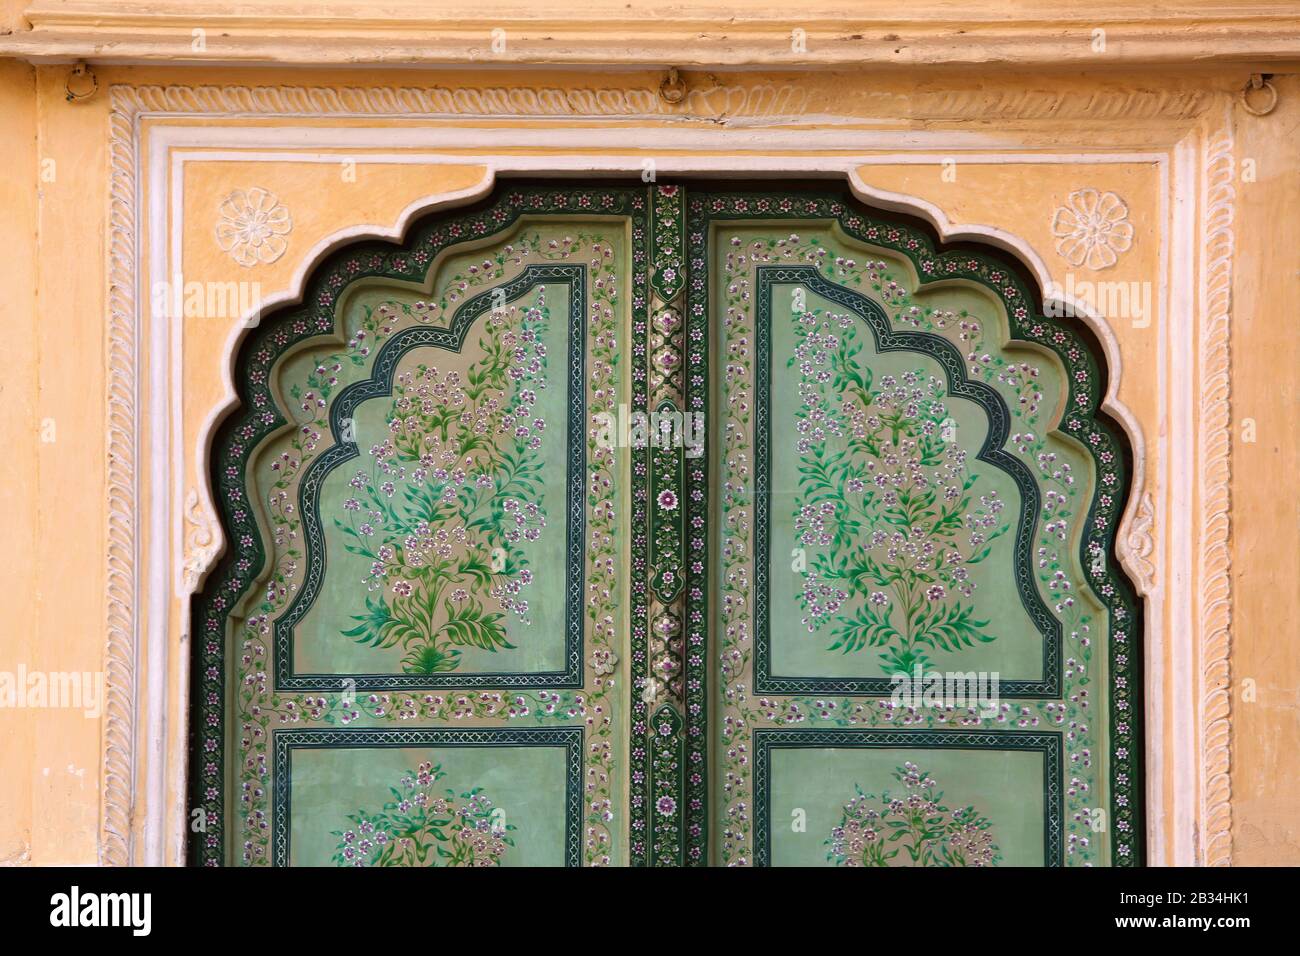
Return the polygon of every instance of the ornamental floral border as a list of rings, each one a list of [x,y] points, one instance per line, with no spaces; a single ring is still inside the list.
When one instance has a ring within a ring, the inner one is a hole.
[[[1140,865],[1143,858],[1141,751],[1141,614],[1135,590],[1120,567],[1114,548],[1116,531],[1128,499],[1131,452],[1124,434],[1099,407],[1106,390],[1099,348],[1084,330],[1043,315],[1041,296],[1022,266],[993,249],[973,251],[967,244],[949,248],[935,241],[926,225],[902,215],[867,209],[845,191],[799,191],[796,183],[781,184],[779,193],[768,187],[693,191],[688,202],[689,312],[701,342],[689,358],[691,408],[707,408],[709,377],[707,355],[702,343],[706,337],[709,294],[710,223],[715,221],[832,220],[852,239],[906,256],[917,273],[920,288],[935,280],[965,279],[988,289],[1002,302],[1013,338],[1033,342],[1056,354],[1070,381],[1058,430],[1075,439],[1091,455],[1099,477],[1078,547],[1085,578],[1109,614],[1110,738],[1112,861],[1117,865]],[[692,628],[706,628],[707,545],[703,534],[691,542],[692,578],[688,578],[688,615]],[[689,469],[686,495],[701,515],[708,513],[708,455]],[[688,832],[706,834],[711,807],[707,798],[688,815]],[[707,736],[707,709],[692,717],[702,740]],[[1107,557],[1100,571],[1091,557],[1098,553]],[[1102,495],[1100,488],[1119,488],[1121,493]],[[702,682],[707,672],[700,666],[696,675]]]
[[[422,283],[438,255],[461,244],[507,233],[524,215],[565,214],[625,216],[632,221],[632,263],[634,351],[644,353],[645,300],[646,190],[622,187],[570,188],[506,183],[471,209],[430,216],[413,225],[403,243],[368,239],[345,247],[329,255],[308,277],[301,303],[274,310],[242,343],[236,363],[239,406],[215,428],[211,446],[211,480],[223,530],[231,545],[191,604],[193,643],[191,677],[195,718],[191,724],[190,810],[200,811],[206,826],[201,836],[190,841],[189,856],[194,863],[220,866],[226,858],[226,763],[228,619],[265,570],[268,554],[245,488],[249,459],[261,443],[290,423],[272,391],[273,370],[280,358],[311,338],[338,334],[338,306],[354,283],[375,279]],[[536,701],[538,716],[558,712],[559,720],[585,712],[585,703],[542,691]],[[502,695],[477,693],[471,710],[483,705],[485,715],[515,716],[530,709],[507,704]],[[608,798],[588,800],[595,806],[587,816],[588,831],[603,830],[612,807],[599,808]],[[592,758],[603,767],[592,769],[608,782],[609,743],[591,742]],[[633,565],[645,566],[644,542],[632,538]],[[609,715],[605,712],[596,732],[603,737],[611,732]],[[388,716],[400,710],[384,708],[380,712]]]

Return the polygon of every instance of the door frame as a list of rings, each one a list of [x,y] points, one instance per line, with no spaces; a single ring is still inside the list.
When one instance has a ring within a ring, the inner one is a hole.
[[[1014,128],[995,137],[961,128],[914,131],[890,116],[848,130],[790,130],[803,116],[789,96],[755,107],[748,123],[717,123],[718,107],[696,100],[676,124],[643,108],[658,91],[583,100],[560,114],[529,112],[527,96],[459,101],[378,86],[330,98],[299,88],[113,86],[110,90],[110,229],[108,239],[108,463],[105,592],[107,699],[103,731],[100,857],[107,864],[182,862],[185,829],[189,601],[223,547],[207,484],[206,440],[233,398],[232,363],[246,325],[237,323],[212,374],[221,376],[227,398],[206,414],[198,449],[179,439],[183,403],[177,365],[183,338],[149,310],[147,291],[172,274],[184,211],[185,163],[218,157],[247,162],[309,157],[311,161],[474,163],[485,170],[475,187],[415,200],[392,225],[348,224],[302,256],[291,285],[262,301],[262,311],[296,299],[312,267],[333,249],[359,238],[397,238],[415,217],[476,201],[502,176],[640,176],[645,170],[644,142],[657,143],[656,175],[844,179],[860,201],[927,221],[943,241],[985,242],[1018,256],[1045,290],[1052,288],[1050,265],[1005,226],[955,224],[932,202],[874,188],[864,170],[878,164],[938,164],[950,156],[996,164],[1150,163],[1161,169],[1161,241],[1164,251],[1158,380],[1171,398],[1166,421],[1139,421],[1121,397],[1135,384],[1121,361],[1121,334],[1079,300],[1064,299],[1103,344],[1112,379],[1103,408],[1124,427],[1134,452],[1134,491],[1117,536],[1121,561],[1145,600],[1147,860],[1157,864],[1225,864],[1230,855],[1228,658],[1229,638],[1229,297],[1233,260],[1233,121],[1224,100],[1153,121],[1146,142],[1122,150],[1088,151],[1086,133],[1065,134],[1047,151]],[[458,152],[440,151],[447,123],[497,122],[457,131]],[[738,77],[731,101],[752,98],[756,83]],[[279,120],[273,125],[241,124],[250,117]],[[1173,334],[1174,326],[1197,329],[1195,336]],[[1159,445],[1159,469],[1146,468]],[[1084,111],[1080,123],[1105,121]],[[283,128],[296,127],[288,146]]]

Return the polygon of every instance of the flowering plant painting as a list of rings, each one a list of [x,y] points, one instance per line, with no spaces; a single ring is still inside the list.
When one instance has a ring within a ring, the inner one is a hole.
[[[458,794],[452,789],[440,789],[435,785],[446,775],[440,766],[426,761],[402,777],[398,786],[389,788],[392,798],[378,813],[361,810],[348,816],[349,826],[332,834],[339,838],[332,860],[337,866],[439,866],[450,867],[497,866],[515,843],[512,833],[517,829],[505,822],[505,816],[478,787]]]
[[[550,316],[542,287],[531,306],[503,308],[488,315],[478,343],[482,356],[463,373],[421,364],[396,376],[385,437],[368,449],[369,467],[356,472],[336,527],[349,538],[348,550],[371,560],[365,613],[352,616],[358,624],[342,633],[374,647],[401,647],[406,673],[427,674],[456,670],[464,646],[494,652],[515,647],[507,638],[507,617],[529,623],[528,587],[534,580],[527,551],[546,529],[542,446],[548,423],[535,406],[547,385],[546,335]]]
[[[993,488],[981,493],[979,478],[968,470],[968,454],[955,439],[956,422],[950,416],[943,381],[920,370],[875,379],[871,367],[858,361],[863,347],[854,317],[818,310],[795,315],[796,347],[788,362],[801,376],[794,414],[799,477],[793,512],[795,540],[807,553],[807,569],[798,598],[809,632],[831,629],[830,649],[850,653],[875,646],[890,673],[910,673],[935,650],[950,651],[996,639],[974,612],[972,568],[990,555],[992,542],[1010,529],[1003,517],[1004,503]]]
[[[943,802],[943,794],[930,774],[909,761],[891,775],[903,785],[903,793],[884,791],[878,797],[855,786],[856,794],[844,807],[840,823],[834,828],[825,843],[829,848],[827,859],[844,866],[928,866],[949,867],[994,866],[1001,862],[1001,853],[994,841],[991,821],[971,807],[949,809]]]

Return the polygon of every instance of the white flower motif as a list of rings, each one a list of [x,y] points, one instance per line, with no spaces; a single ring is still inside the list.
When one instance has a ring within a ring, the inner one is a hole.
[[[613,673],[618,662],[618,656],[612,651],[598,647],[593,653],[592,658],[593,670],[596,675],[601,676]]]
[[[260,263],[269,264],[280,258],[287,249],[287,240],[283,237],[291,231],[292,223],[289,212],[272,193],[258,186],[247,190],[235,190],[222,201],[219,208],[220,217],[215,230],[217,242],[222,250],[228,252],[235,261],[246,268]]]
[[[1056,251],[1072,265],[1097,270],[1112,267],[1118,260],[1118,254],[1126,251],[1131,247],[1135,229],[1128,219],[1128,209],[1123,200],[1113,192],[1102,192],[1090,187],[1071,192],[1065,205],[1056,208],[1051,227],[1052,235],[1057,237]]]

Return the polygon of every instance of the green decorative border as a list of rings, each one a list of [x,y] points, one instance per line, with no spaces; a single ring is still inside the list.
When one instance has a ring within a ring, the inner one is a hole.
[[[683,238],[684,228],[683,205],[683,188],[675,186],[670,186],[663,188],[653,188],[652,214],[652,228],[654,239],[652,247],[653,264],[652,287],[665,303],[671,302],[681,290],[686,278],[686,271],[683,261]]]
[[[656,573],[650,585],[663,603],[670,604],[681,591],[684,583],[682,571],[683,518],[684,510],[679,506],[683,485],[683,449],[674,447],[656,447],[652,453],[650,492],[653,503],[650,542],[650,562]],[[656,407],[653,414],[666,415],[677,411],[672,402],[662,401]],[[670,508],[658,506],[659,496],[666,493],[672,495],[675,502]]]
[[[1041,505],[1038,484],[1020,459],[1002,449],[1011,431],[1011,415],[1002,396],[987,384],[967,377],[965,361],[952,342],[936,334],[917,331],[894,331],[882,308],[863,294],[824,279],[813,266],[757,266],[756,324],[754,490],[754,690],[761,694],[841,694],[888,697],[894,684],[890,678],[781,677],[772,675],[769,607],[770,533],[769,490],[771,447],[771,357],[772,285],[797,283],[817,295],[851,309],[870,329],[878,352],[905,351],[929,356],[943,369],[951,395],[975,402],[986,412],[989,428],[977,457],[1011,476],[1021,496],[1013,562],[1017,589],[1023,606],[1043,640],[1042,679],[1001,679],[998,692],[1001,698],[1054,699],[1060,696],[1063,627],[1043,601],[1033,577],[1033,537]]]
[[[655,842],[653,861],[655,866],[680,866],[683,816],[680,810],[684,782],[683,749],[681,735],[683,723],[675,708],[666,704],[660,707],[653,718],[651,730],[652,772],[652,794],[654,802],[651,808],[653,837]]]
[[[789,730],[778,728],[761,728],[754,731],[754,859],[757,866],[771,866],[771,754],[773,749],[951,749],[1033,751],[1042,752],[1044,763],[1044,865],[1053,867],[1064,866],[1064,800],[1061,776],[1063,768],[1063,736],[1057,732],[960,731],[902,731],[869,729],[847,730]]]
[[[1108,611],[1109,623],[1109,761],[1113,865],[1141,866],[1144,850],[1142,795],[1141,607],[1115,553],[1115,535],[1129,495],[1132,452],[1122,431],[1099,407],[1107,388],[1101,346],[1083,323],[1045,316],[1042,295],[1026,267],[1009,256],[973,243],[941,244],[928,225],[909,216],[866,208],[843,187],[829,191],[824,184],[785,183],[750,187],[703,187],[688,198],[688,395],[691,410],[709,408],[708,316],[710,299],[709,265],[711,228],[715,222],[786,222],[833,221],[852,239],[901,254],[909,260],[922,283],[963,278],[992,291],[1006,310],[1012,339],[1034,343],[1052,352],[1063,364],[1069,384],[1059,431],[1071,436],[1090,453],[1097,471],[1099,492],[1090,505],[1078,552],[1087,581]],[[692,538],[688,565],[688,621],[692,648],[708,629],[708,536],[702,532]],[[689,791],[687,828],[692,860],[705,861],[710,803],[703,778]],[[687,495],[690,526],[708,514],[710,450],[688,469]],[[703,751],[707,733],[708,693],[688,697],[691,744],[688,762],[703,769],[707,764]],[[707,683],[708,667],[690,654],[687,661],[688,686]],[[1090,558],[1095,554],[1105,556],[1105,568],[1097,573]]]
[[[274,801],[272,813],[274,865],[287,867],[290,856],[291,818],[290,812],[293,752],[301,750],[401,748],[426,746],[449,747],[563,747],[566,757],[564,866],[580,867],[582,856],[583,787],[583,729],[569,728],[485,729],[459,730],[429,728],[425,729],[393,730],[374,728],[324,730],[277,730],[273,732]]]
[[[586,268],[578,265],[532,264],[511,282],[487,290],[459,306],[449,327],[419,326],[405,328],[382,346],[373,363],[370,377],[350,384],[340,391],[331,406],[330,428],[335,444],[309,464],[299,484],[298,506],[303,525],[306,560],[305,576],[298,594],[274,624],[276,691],[332,691],[343,679],[352,678],[358,690],[424,690],[489,687],[566,688],[583,686],[583,596],[584,591],[586,440],[586,374],[585,365],[587,326]],[[567,431],[565,662],[563,671],[520,673],[503,672],[447,673],[440,675],[390,674],[298,674],[293,671],[294,628],[312,606],[325,579],[328,557],[319,520],[319,492],[330,471],[359,455],[355,441],[342,440],[341,424],[365,401],[391,394],[393,379],[402,357],[413,349],[432,346],[459,353],[474,322],[492,308],[494,292],[504,290],[510,303],[537,286],[552,281],[569,286],[570,308],[567,388],[569,400]]]
[[[428,216],[416,223],[402,242],[371,240],[356,242],[327,256],[308,276],[301,303],[273,310],[245,338],[234,361],[237,405],[217,427],[211,446],[211,481],[218,515],[228,546],[192,604],[190,763],[189,783],[191,807],[205,823],[202,834],[191,834],[187,853],[194,864],[219,867],[227,860],[227,758],[228,716],[229,616],[241,604],[266,566],[267,552],[261,531],[248,503],[246,480],[248,461],[261,443],[291,423],[271,387],[274,368],[284,355],[303,343],[339,335],[337,311],[346,291],[355,283],[375,279],[421,284],[437,256],[462,244],[507,235],[524,217],[569,216],[621,217],[631,222],[633,354],[633,399],[644,411],[647,304],[648,193],[645,187],[604,186],[587,189],[554,184],[504,183],[482,202],[465,209]],[[644,577],[646,542],[633,536],[630,555],[634,573]],[[632,633],[633,667],[645,660],[645,632]],[[634,605],[645,600],[644,580],[630,582]],[[633,512],[645,520],[646,496],[633,493]]]

